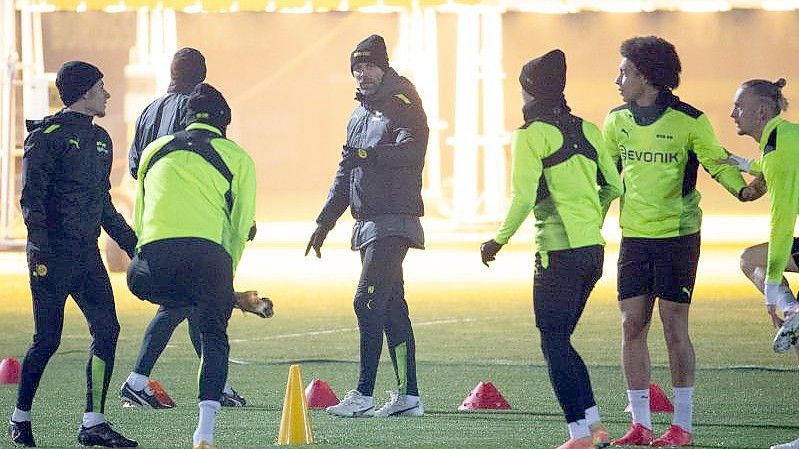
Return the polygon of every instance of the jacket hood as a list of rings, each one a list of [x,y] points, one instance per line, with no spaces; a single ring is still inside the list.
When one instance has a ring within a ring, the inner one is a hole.
[[[82,126],[91,125],[94,117],[77,112],[63,109],[62,110],[53,115],[44,118],[40,120],[26,120],[26,128],[28,132],[32,132],[40,128],[49,126],[54,124],[65,125],[69,125]]]

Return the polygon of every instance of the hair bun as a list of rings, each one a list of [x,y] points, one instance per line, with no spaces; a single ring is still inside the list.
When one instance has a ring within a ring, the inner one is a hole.
[[[783,88],[787,83],[787,81],[783,78],[779,78],[778,80],[773,83],[777,88]]]

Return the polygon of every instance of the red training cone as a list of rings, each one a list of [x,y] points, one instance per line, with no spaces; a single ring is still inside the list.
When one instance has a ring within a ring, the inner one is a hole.
[[[330,406],[337,405],[340,401],[330,387],[326,382],[318,379],[313,379],[305,390],[305,394],[308,408],[319,409],[323,409]]]
[[[651,383],[649,388],[650,402],[650,411],[654,413],[673,413],[674,409],[673,405],[660,386],[655,383]],[[629,403],[624,411],[630,413],[632,408]]]
[[[148,385],[153,391],[155,398],[166,408],[173,408],[177,405],[170,396],[166,392],[164,388],[155,380],[149,380]]]
[[[481,409],[511,409],[510,405],[491,382],[480,382],[471,392],[469,395],[457,409],[463,411]]]
[[[16,359],[12,357],[4,358],[0,364],[0,384],[18,384],[20,377],[20,363]]]

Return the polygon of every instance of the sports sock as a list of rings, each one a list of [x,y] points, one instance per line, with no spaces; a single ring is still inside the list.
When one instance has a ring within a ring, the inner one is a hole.
[[[221,407],[220,403],[217,401],[204,400],[199,402],[199,416],[198,425],[193,435],[193,443],[196,445],[203,441],[213,444],[216,416]]]
[[[106,422],[105,415],[101,413],[91,412],[86,412],[83,416],[82,426],[85,428],[93,427],[100,424]]]
[[[15,408],[11,416],[11,420],[18,423],[27,421],[31,421],[31,411],[25,411]]]
[[[585,416],[587,424],[589,427],[594,424],[600,421],[600,418],[598,406],[595,405],[585,410]]]
[[[128,377],[126,381],[129,386],[135,391],[140,391],[144,389],[148,384],[149,380],[148,376],[147,376],[133,372],[131,372]]]
[[[643,390],[627,390],[628,399],[631,407],[633,422],[637,423],[648,429],[652,430],[652,425],[650,407],[650,402],[649,389]]]
[[[792,308],[797,305],[797,301],[790,289],[788,285],[783,283],[779,285],[779,292],[777,302],[777,304],[781,311],[784,313]]]
[[[568,427],[570,439],[577,439],[589,437],[591,434],[587,423],[585,419],[580,419],[575,422],[569,422]]]
[[[234,393],[233,389],[232,388],[229,383],[226,382],[224,386],[223,391],[224,394],[233,395]]]
[[[672,424],[676,425],[688,432],[692,432],[692,419],[693,395],[694,387],[673,387],[674,405],[674,411]]]

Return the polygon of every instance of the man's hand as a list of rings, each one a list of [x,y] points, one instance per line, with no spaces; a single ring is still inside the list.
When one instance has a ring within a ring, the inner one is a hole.
[[[252,313],[261,317],[262,318],[269,318],[273,316],[273,302],[268,298],[259,296],[257,291],[247,291],[243,292],[235,292],[234,299],[234,306],[245,312]]]
[[[749,201],[753,201],[758,199],[767,193],[767,186],[763,175],[761,174],[755,178],[745,187],[741,191],[739,195],[739,199],[744,202]]]
[[[739,169],[740,171],[750,173],[752,161],[752,159],[748,159],[728,152],[728,158],[718,159],[716,162],[720,164],[733,166]]]
[[[305,256],[307,256],[312,247],[314,250],[317,258],[321,258],[321,248],[327,235],[332,227],[324,226],[326,225],[319,224],[312,234],[310,238],[305,252]]]
[[[784,321],[778,316],[775,305],[767,305],[767,312],[770,317],[775,328],[779,328],[783,326]]]
[[[480,249],[482,263],[487,267],[489,266],[489,262],[494,261],[496,255],[501,249],[503,245],[496,242],[496,241],[492,239],[481,244]]]
[[[344,169],[351,169],[355,167],[362,166],[372,162],[374,158],[374,153],[366,149],[353,147],[345,145],[344,144],[342,154],[342,160],[340,164]]]

